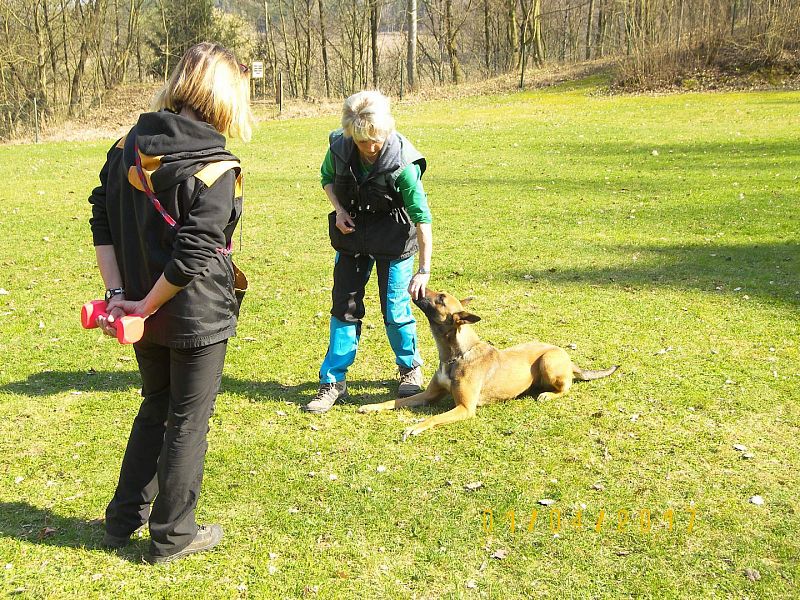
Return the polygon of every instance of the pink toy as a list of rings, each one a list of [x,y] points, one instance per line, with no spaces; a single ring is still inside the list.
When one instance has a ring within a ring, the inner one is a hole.
[[[112,324],[115,328],[117,332],[117,338],[120,344],[131,344],[140,340],[144,331],[144,317],[137,315],[127,315],[115,320]],[[101,316],[107,317],[107,303],[102,300],[94,300],[83,305],[81,312],[81,323],[84,329],[97,328],[96,319]]]

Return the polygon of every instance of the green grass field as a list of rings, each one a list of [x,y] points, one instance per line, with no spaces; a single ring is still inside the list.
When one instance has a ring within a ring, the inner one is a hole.
[[[323,416],[308,416],[298,409],[315,393],[317,370],[326,348],[332,257],[326,230],[327,201],[318,184],[318,170],[335,117],[264,122],[251,145],[233,145],[246,167],[246,213],[237,261],[252,281],[212,422],[199,519],[222,524],[227,534],[218,550],[161,567],[142,564],[148,534],[117,555],[99,548],[103,528],[96,523],[113,491],[129,428],[138,407],[138,376],[131,349],[79,326],[78,307],[103,292],[90,239],[87,199],[111,141],[0,147],[0,597],[45,598],[619,598],[789,598],[800,589],[800,323],[800,178],[800,92],[693,94],[656,97],[607,97],[588,81],[542,91],[396,106],[398,126],[428,156],[425,182],[434,216],[434,264],[431,287],[477,297],[470,308],[483,318],[476,331],[499,347],[537,338],[564,346],[585,369],[622,365],[609,379],[575,385],[566,399],[537,403],[528,397],[481,409],[475,418],[401,442],[402,428],[447,406],[359,416],[357,405],[392,398],[394,365],[382,326],[375,282],[368,289],[368,311],[358,359],[349,376],[354,401]],[[420,341],[428,375],[437,367],[436,351],[426,324],[420,323]]]

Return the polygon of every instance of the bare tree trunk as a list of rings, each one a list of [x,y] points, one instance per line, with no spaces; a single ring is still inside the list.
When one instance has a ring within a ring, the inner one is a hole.
[[[417,89],[417,29],[418,23],[417,0],[408,0],[407,23],[408,33],[406,67],[409,88],[413,91]]]
[[[66,0],[60,0],[62,33],[62,44],[65,74],[65,79],[68,83],[71,77],[68,57],[67,36],[66,11]]]
[[[533,31],[534,61],[538,67],[542,67],[546,59],[546,55],[541,24],[542,19],[541,8],[541,0],[533,0],[533,11],[532,15]]]
[[[285,19],[283,13],[283,6],[281,0],[279,0],[278,5],[281,28],[284,50],[284,54],[286,62],[287,72],[289,76],[289,85],[291,94],[296,96],[296,92],[294,70],[289,53],[289,42],[286,29]]]
[[[142,0],[130,0],[126,37],[125,43],[117,62],[117,66],[118,74],[115,78],[117,82],[125,82],[127,75],[128,65],[138,29],[139,12]]]
[[[484,64],[487,74],[491,73],[490,60],[490,13],[489,0],[484,0],[483,6],[484,18],[483,22],[484,28]]]
[[[33,7],[33,22],[36,41],[36,69],[37,77],[36,96],[40,101],[39,107],[50,112],[51,109],[47,94],[46,50],[45,46],[44,33],[40,21],[41,7],[39,1],[36,1]]]
[[[58,79],[57,56],[48,8],[48,0],[42,0],[44,25],[48,41],[48,49],[50,58],[52,77],[52,104],[54,108],[58,106]]]
[[[520,62],[517,28],[516,13],[516,0],[506,0],[507,26],[507,42],[510,49],[510,62],[507,66],[511,68],[518,66]]]
[[[163,76],[164,83],[166,83],[168,79],[170,70],[170,32],[167,24],[166,9],[163,0],[158,0],[158,3],[161,14],[162,26],[165,33],[165,43],[164,54],[165,62]]]
[[[137,64],[137,68],[138,82],[143,83],[142,59],[141,54],[141,28],[140,21],[137,17],[136,25],[135,42]]]
[[[462,73],[459,61],[457,47],[455,39],[457,32],[453,25],[452,0],[445,0],[445,20],[446,42],[446,48],[450,62],[451,74],[451,79],[454,84],[460,84],[462,81]]]
[[[585,41],[585,59],[588,60],[591,58],[591,39],[595,0],[589,0],[587,16],[586,36]]]
[[[522,21],[520,27],[520,72],[519,89],[524,89],[524,81],[527,64],[527,40],[526,38],[528,19],[530,15],[530,11],[526,4],[526,0],[520,0],[520,4],[522,16]]]
[[[265,28],[265,35],[268,58],[271,68],[271,81],[273,90],[277,90],[277,73],[278,69],[277,58],[277,53],[275,45],[273,30],[271,23],[268,0],[264,0]]]
[[[326,93],[326,97],[330,98],[331,94],[330,85],[329,67],[327,49],[327,41],[325,29],[325,16],[323,8],[323,0],[318,0],[318,4],[320,20],[321,50],[323,65],[324,80]]]
[[[378,15],[379,9],[377,0],[370,0],[369,12],[370,24],[371,55],[372,71],[372,88],[378,89],[379,69],[378,38]]]
[[[519,89],[524,89],[524,81],[527,65],[527,48],[528,44],[527,33],[531,28],[532,39],[534,50],[534,60],[537,66],[542,66],[544,59],[544,49],[541,32],[541,0],[529,0],[530,4],[524,0],[520,0],[520,4],[522,16],[522,23],[520,29],[520,47],[521,63]],[[530,28],[531,21],[534,25]]]
[[[306,77],[311,66],[304,59],[304,55],[300,33],[302,29],[302,23],[297,11],[297,2],[300,0],[292,0],[291,4],[293,24],[293,41],[294,51],[290,83],[295,96],[300,96],[301,92],[300,87],[303,86],[302,95],[306,98],[307,92],[304,83],[307,79]]]
[[[70,96],[69,116],[74,116],[80,107],[81,99],[81,89],[82,81],[88,56],[90,39],[90,32],[93,27],[94,19],[90,10],[96,10],[97,0],[95,0],[95,8],[88,4],[85,11],[83,7],[83,3],[79,2],[77,4],[80,21],[81,39],[78,57],[78,61],[72,78]]]
[[[120,52],[120,40],[121,36],[120,32],[119,7],[118,0],[113,0],[114,17],[115,25],[114,53],[116,63],[116,57],[118,57]]]
[[[603,56],[603,46],[605,22],[604,0],[599,0],[597,17],[596,21],[596,25],[593,29],[594,33],[594,54],[596,58]]]
[[[307,99],[310,95],[311,79],[311,74],[313,66],[311,60],[312,42],[311,21],[313,9],[313,0],[305,0],[305,27],[302,26],[303,20],[299,21],[300,27],[303,31],[305,35],[305,46],[300,60],[303,70],[303,94]],[[297,33],[298,28],[297,23],[295,28]]]

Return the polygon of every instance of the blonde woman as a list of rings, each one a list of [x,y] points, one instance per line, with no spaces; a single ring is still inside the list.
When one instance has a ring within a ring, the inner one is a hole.
[[[132,426],[115,493],[107,508],[103,545],[110,548],[123,548],[135,530],[148,521],[151,540],[148,562],[166,562],[216,546],[223,534],[220,525],[198,526],[194,516],[203,474],[208,422],[220,384],[228,338],[235,334],[238,310],[234,292],[234,272],[230,256],[231,239],[242,211],[241,168],[238,159],[225,149],[226,136],[250,139],[252,117],[249,105],[249,84],[247,71],[229,50],[218,44],[200,43],[187,50],[162,92],[154,99],[153,112],[143,113],[129,133],[109,150],[98,187],[91,193],[92,217],[90,222],[99,270],[105,284],[109,319],[99,318],[97,323],[108,335],[114,335],[113,321],[127,313],[146,316],[144,336],[134,346],[142,381],[142,404]]]
[[[329,215],[329,236],[336,255],[334,268],[329,346],[320,370],[320,384],[317,396],[304,407],[308,412],[323,413],[347,395],[346,372],[355,360],[365,308],[363,301],[367,282],[374,266],[377,272],[380,301],[386,331],[399,371],[398,396],[409,396],[421,391],[423,379],[415,323],[410,301],[424,295],[430,274],[432,245],[431,216],[421,179],[426,169],[426,160],[405,137],[396,131],[388,98],[376,91],[363,91],[348,97],[344,103],[340,129],[329,135],[329,148],[321,168],[322,187],[334,209]],[[414,272],[414,254],[420,254],[418,269]]]

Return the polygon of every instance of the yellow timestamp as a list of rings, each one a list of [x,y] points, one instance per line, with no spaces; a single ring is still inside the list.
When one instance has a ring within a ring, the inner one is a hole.
[[[647,534],[658,528],[671,532],[681,530],[690,533],[695,529],[698,511],[695,506],[688,506],[684,510],[666,509],[662,511],[653,511],[648,508],[608,510],[603,509],[593,512],[580,508],[570,513],[566,513],[559,508],[552,508],[545,510],[533,509],[529,512],[518,512],[513,509],[497,513],[493,508],[484,508],[481,513],[481,526],[484,533],[489,534],[502,528],[514,533],[524,530],[530,532],[539,531],[559,534],[564,531],[593,531],[597,533],[614,531]]]

